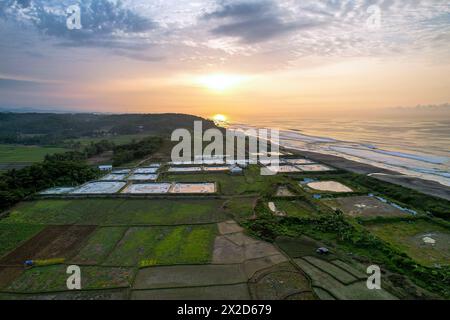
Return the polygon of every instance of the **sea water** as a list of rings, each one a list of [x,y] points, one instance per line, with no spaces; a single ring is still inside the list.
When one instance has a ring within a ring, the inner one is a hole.
[[[450,187],[450,117],[443,117],[435,119],[406,118],[359,118],[355,119],[340,117],[303,118],[292,116],[268,116],[255,119],[251,117],[230,124],[229,128],[276,128],[280,130],[280,145],[294,149],[329,154],[387,169],[408,175],[438,182]]]

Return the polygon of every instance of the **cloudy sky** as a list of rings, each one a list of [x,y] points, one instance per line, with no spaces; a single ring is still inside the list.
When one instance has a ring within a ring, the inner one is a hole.
[[[219,113],[235,116],[273,111],[300,114],[346,110],[369,110],[399,106],[431,105],[449,103],[450,97],[450,0],[194,0],[190,1],[154,0],[0,0],[0,107],[30,107],[63,110],[78,110],[112,112],[180,112],[207,115]],[[79,5],[81,29],[68,28],[67,20],[75,22],[73,12],[67,9],[74,5]]]

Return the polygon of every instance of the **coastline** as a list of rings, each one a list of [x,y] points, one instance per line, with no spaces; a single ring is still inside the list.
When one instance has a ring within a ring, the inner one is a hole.
[[[311,135],[298,130],[280,129],[280,148],[325,164],[354,173],[369,175],[379,180],[395,184],[433,196],[450,201],[450,181],[446,174],[442,175],[448,167],[444,165],[446,159],[435,155],[424,154],[422,155],[379,148],[374,144],[370,144],[315,135]],[[256,129],[260,127],[241,123],[227,123],[225,128],[231,130],[240,130]],[[346,150],[339,152],[340,148]]]
[[[368,175],[379,180],[395,184],[418,191],[422,193],[444,199],[450,201],[450,188],[435,181],[427,180],[415,177],[408,176],[391,170],[380,168],[367,164],[346,159],[341,157],[308,151],[300,151],[295,149],[285,148],[284,149],[292,153],[300,155],[315,161],[321,162],[327,164],[336,168],[346,170],[355,173]]]

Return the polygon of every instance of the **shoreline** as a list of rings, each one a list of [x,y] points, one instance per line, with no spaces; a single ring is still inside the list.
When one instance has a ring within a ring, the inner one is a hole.
[[[380,168],[367,164],[346,159],[342,157],[309,151],[302,151],[280,146],[285,150],[298,155],[303,156],[312,160],[324,163],[336,168],[345,170],[350,172],[367,175],[382,181],[391,183],[405,187],[432,196],[444,199],[450,201],[450,188],[435,181],[427,180],[402,174],[391,170]]]

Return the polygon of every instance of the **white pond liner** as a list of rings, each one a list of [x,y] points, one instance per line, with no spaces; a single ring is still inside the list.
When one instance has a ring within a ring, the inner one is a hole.
[[[173,173],[182,173],[197,172],[201,172],[202,170],[202,168],[200,167],[170,167],[168,170],[168,172]]]
[[[133,174],[155,174],[158,170],[160,168],[154,167],[149,168],[145,167],[146,168],[138,168],[133,171]]]
[[[124,181],[127,176],[127,174],[115,174],[111,173],[101,178],[100,180],[105,181]]]
[[[226,166],[214,166],[210,167],[203,167],[203,170],[209,172],[217,172],[230,171],[230,167]]]
[[[281,165],[279,166],[270,166],[266,168],[270,170],[270,171],[280,173],[294,173],[301,172],[301,170],[294,166],[286,165]]]
[[[116,169],[118,170],[114,170],[110,173],[115,174],[129,174],[131,171],[131,169]]]
[[[126,179],[129,181],[153,181],[157,180],[158,176],[158,174],[133,174]]]
[[[56,188],[51,188],[43,191],[38,194],[43,195],[52,195],[65,194],[70,192],[74,190],[76,188],[74,187],[54,187]]]
[[[316,172],[329,171],[333,171],[334,169],[325,165],[319,164],[308,164],[304,165],[297,165],[297,169],[298,167],[301,171],[308,172]]]
[[[171,193],[186,194],[201,194],[214,193],[216,192],[214,183],[176,183],[175,185],[170,192]]]
[[[126,185],[126,182],[122,182],[116,181],[118,182],[102,181],[98,181],[94,182],[90,182],[85,184],[69,193],[74,194],[112,194],[116,193],[122,188]]]
[[[334,181],[314,181],[316,182],[311,182],[307,184],[308,187],[315,190],[322,191],[337,192],[344,193],[348,192],[352,192],[354,191],[350,188],[338,182]]]
[[[170,188],[172,184],[170,183],[138,183],[134,184],[131,184],[126,187],[121,193],[126,194],[164,194],[168,193]]]
[[[314,164],[314,162],[310,160],[301,158],[302,159],[280,159],[280,162],[295,165],[310,164]]]

